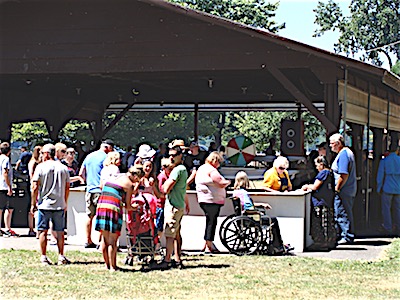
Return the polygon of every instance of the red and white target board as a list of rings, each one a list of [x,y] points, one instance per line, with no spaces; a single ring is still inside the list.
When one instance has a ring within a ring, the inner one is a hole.
[[[253,160],[255,156],[256,152],[256,148],[253,142],[248,138],[244,136],[239,136],[234,138],[233,138],[228,142],[226,152],[227,150],[227,158],[231,161],[232,165],[241,166],[245,166]]]

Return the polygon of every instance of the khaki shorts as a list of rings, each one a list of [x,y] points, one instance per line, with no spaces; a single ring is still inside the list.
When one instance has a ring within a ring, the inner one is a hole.
[[[94,217],[96,213],[97,203],[101,193],[92,193],[86,192],[85,196],[86,206],[86,212],[89,217]]]
[[[164,221],[165,227],[164,234],[166,237],[175,238],[180,233],[180,229],[182,217],[184,213],[184,208],[177,208],[173,206],[167,201],[165,204],[164,211]]]

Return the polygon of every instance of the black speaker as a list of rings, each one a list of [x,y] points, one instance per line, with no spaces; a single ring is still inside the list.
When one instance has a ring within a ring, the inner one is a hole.
[[[297,121],[289,120],[281,120],[281,151],[283,155],[304,156],[304,124],[302,120],[295,120]]]

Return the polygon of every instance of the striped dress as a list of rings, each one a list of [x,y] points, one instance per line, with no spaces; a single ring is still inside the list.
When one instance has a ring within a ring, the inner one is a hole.
[[[112,233],[117,233],[119,236],[122,226],[122,204],[124,199],[125,193],[122,187],[112,183],[106,182],[104,186],[100,197],[98,201],[96,212],[96,216],[95,231],[109,231]]]

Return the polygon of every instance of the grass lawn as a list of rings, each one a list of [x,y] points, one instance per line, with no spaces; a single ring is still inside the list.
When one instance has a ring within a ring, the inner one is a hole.
[[[400,239],[395,239],[382,259],[375,261],[332,260],[289,256],[282,257],[252,256],[239,257],[226,255],[206,256],[184,256],[185,267],[184,271],[175,269],[166,271],[156,270],[141,272],[139,266],[130,267],[123,264],[126,254],[118,253],[118,263],[123,271],[112,273],[104,269],[100,252],[85,253],[77,251],[70,251],[66,253],[74,264],[63,266],[42,266],[39,262],[39,253],[35,251],[19,250],[0,250],[1,284],[0,299],[28,298],[33,299],[209,299],[335,299],[400,299]],[[55,252],[50,252],[49,257],[55,262],[57,257]]]

